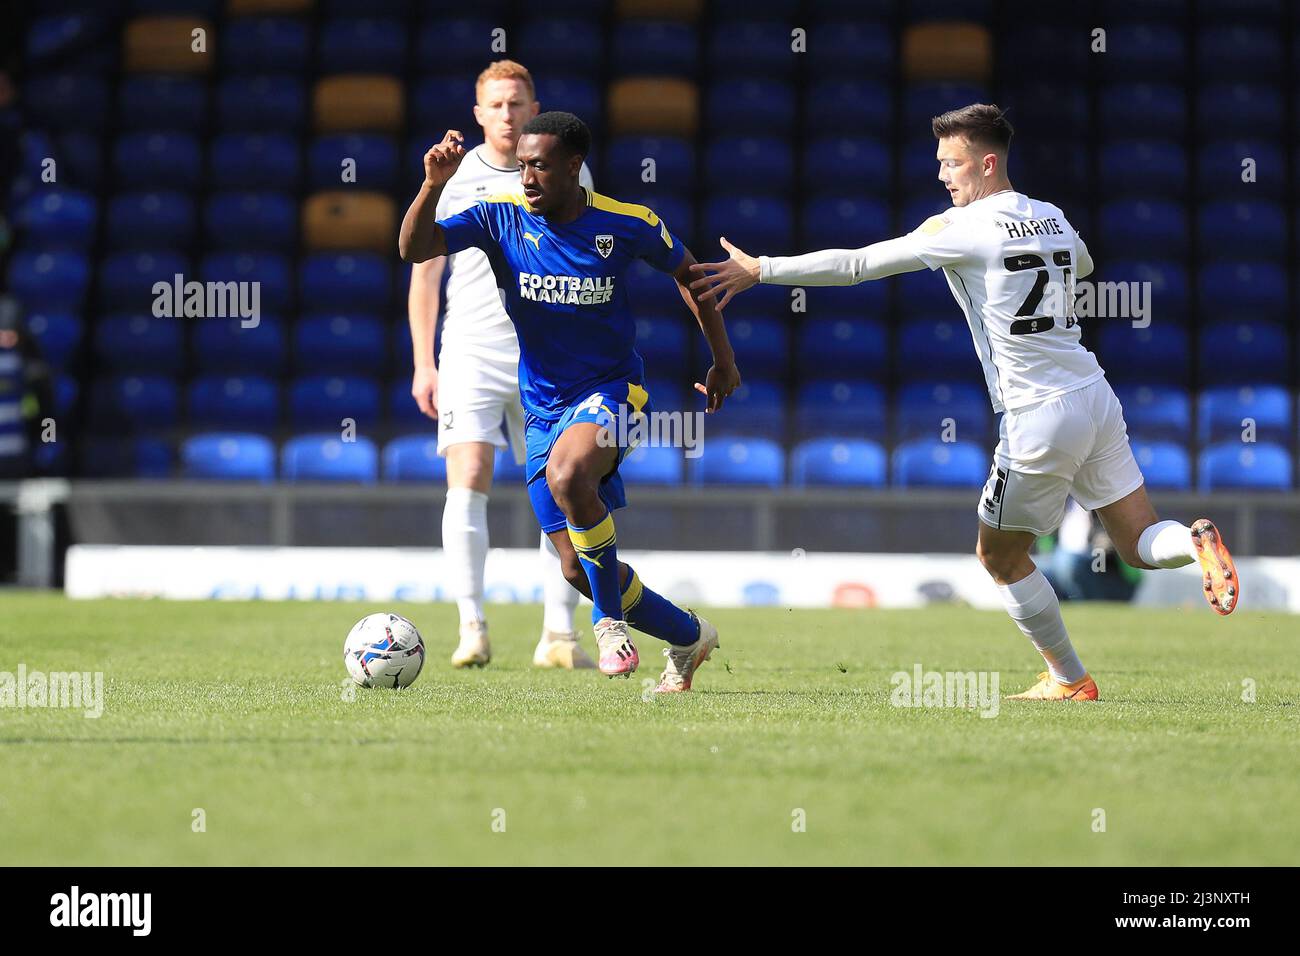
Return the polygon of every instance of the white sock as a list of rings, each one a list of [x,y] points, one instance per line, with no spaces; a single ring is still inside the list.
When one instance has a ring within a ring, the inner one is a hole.
[[[1009,614],[1043,657],[1053,678],[1060,683],[1075,683],[1087,674],[1071,644],[1060,610],[1059,602],[1050,584],[1040,570],[1036,569],[1033,573],[1021,580],[1005,586],[999,584],[998,589]]]
[[[574,630],[574,614],[581,596],[563,575],[561,560],[553,542],[546,534],[542,532],[540,548],[543,571],[544,593],[544,615],[543,626],[548,631],[569,633]]]
[[[486,512],[488,495],[469,488],[449,488],[446,495],[442,525],[443,548],[447,556],[450,573],[449,587],[458,604],[461,624],[484,619],[483,599],[484,587],[484,572],[488,546],[488,530]]]
[[[1146,563],[1154,567],[1169,569],[1185,566],[1196,560],[1197,556],[1192,540],[1190,528],[1174,520],[1165,520],[1147,527],[1141,534],[1137,543],[1138,556]]]

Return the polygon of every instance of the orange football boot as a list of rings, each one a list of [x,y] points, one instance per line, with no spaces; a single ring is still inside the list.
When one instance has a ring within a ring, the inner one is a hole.
[[[1038,682],[1028,690],[1020,694],[1010,696],[1006,699],[1021,700],[1055,700],[1094,701],[1099,699],[1099,690],[1093,679],[1087,674],[1080,680],[1071,684],[1060,684],[1047,671],[1039,675]]]
[[[1192,538],[1203,573],[1203,587],[1206,599],[1214,610],[1221,615],[1230,614],[1239,601],[1241,586],[1232,557],[1222,540],[1220,533],[1211,520],[1202,518],[1195,521],[1191,528]]]

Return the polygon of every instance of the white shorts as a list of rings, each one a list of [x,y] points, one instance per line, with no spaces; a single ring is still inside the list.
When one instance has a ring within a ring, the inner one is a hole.
[[[511,447],[517,465],[525,462],[524,429],[524,414],[519,391],[517,361],[490,360],[472,353],[449,352],[444,348],[440,354],[438,385],[438,454],[445,457],[448,446],[470,442],[487,443],[499,449]],[[502,432],[503,421],[509,441]]]
[[[1055,531],[1061,524],[1070,495],[1089,512],[1113,503],[1142,486],[1143,477],[1129,445],[1121,405],[1107,381],[1103,377],[1087,386],[1001,416],[999,443],[995,451],[994,464],[977,508],[981,521],[999,530],[1027,531],[1040,536]]]

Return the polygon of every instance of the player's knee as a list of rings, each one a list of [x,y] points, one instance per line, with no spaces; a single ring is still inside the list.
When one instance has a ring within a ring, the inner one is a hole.
[[[548,463],[546,473],[547,484],[553,496],[562,509],[568,511],[567,505],[581,499],[589,492],[594,492],[594,485],[582,464],[572,459],[554,460]]]
[[[1003,549],[987,546],[983,539],[978,539],[976,545],[976,555],[981,564],[992,577],[1001,580],[1005,580],[1012,576],[1018,562],[1018,556],[1010,553]]]

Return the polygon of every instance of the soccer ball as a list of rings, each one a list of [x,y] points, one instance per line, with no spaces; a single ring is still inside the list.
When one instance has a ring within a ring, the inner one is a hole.
[[[413,683],[421,671],[425,657],[425,649],[422,638],[414,624],[402,616],[385,612],[369,614],[356,623],[347,636],[344,647],[344,660],[348,673],[356,683],[364,687],[403,688]]]

